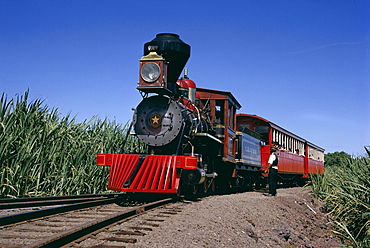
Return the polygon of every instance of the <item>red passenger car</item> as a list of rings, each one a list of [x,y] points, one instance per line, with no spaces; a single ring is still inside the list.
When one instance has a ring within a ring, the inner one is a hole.
[[[264,143],[261,147],[261,162],[263,167],[265,168],[270,154],[270,147],[274,146],[278,148],[277,154],[279,158],[279,174],[283,180],[295,180],[300,177],[304,178],[311,174],[324,174],[324,149],[292,133],[270,121],[256,115],[244,114],[236,114],[238,130],[249,129],[260,134]]]

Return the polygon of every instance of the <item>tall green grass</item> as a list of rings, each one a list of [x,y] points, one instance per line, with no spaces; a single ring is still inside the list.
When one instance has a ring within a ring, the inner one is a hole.
[[[348,241],[355,247],[370,247],[370,157],[359,157],[357,158],[342,159],[340,163],[329,167],[325,168],[325,176],[311,176],[311,185],[313,193],[317,198],[325,203],[328,210],[334,218],[333,224],[337,227],[335,233],[339,236]]]
[[[109,167],[99,167],[95,166],[96,153],[102,152],[107,153],[117,153],[120,149],[126,134],[128,126],[119,124],[114,121],[102,120],[95,117],[77,124],[77,120],[69,115],[62,117],[56,108],[49,109],[39,98],[30,102],[28,90],[24,94],[8,100],[5,94],[2,94],[0,108],[0,197],[18,197],[29,196],[82,194],[104,192],[106,188]],[[142,151],[145,147],[133,139],[129,136],[125,152]]]

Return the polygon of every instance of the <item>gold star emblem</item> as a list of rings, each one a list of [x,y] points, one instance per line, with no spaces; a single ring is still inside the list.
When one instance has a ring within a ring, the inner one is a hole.
[[[154,124],[158,124],[160,119],[161,118],[156,117],[158,116],[153,116],[155,117],[152,117],[152,123]]]
[[[154,113],[150,115],[149,119],[149,123],[152,127],[156,128],[160,126],[161,126],[162,119],[161,115],[157,113]]]

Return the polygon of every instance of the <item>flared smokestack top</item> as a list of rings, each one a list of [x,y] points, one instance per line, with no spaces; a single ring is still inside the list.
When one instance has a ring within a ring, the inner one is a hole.
[[[150,53],[149,46],[158,46],[156,52],[164,58],[168,63],[168,75],[167,75],[169,83],[176,83],[177,79],[179,78],[182,71],[184,67],[190,56],[190,46],[182,41],[177,34],[167,33],[161,33],[156,35],[156,37],[151,41],[144,44],[144,56]]]

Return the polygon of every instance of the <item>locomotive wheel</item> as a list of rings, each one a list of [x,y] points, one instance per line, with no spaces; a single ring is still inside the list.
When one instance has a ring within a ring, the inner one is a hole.
[[[204,186],[204,193],[211,192],[215,192],[215,180],[213,179],[207,179],[206,181],[205,179]]]
[[[204,193],[207,193],[209,187],[208,180],[205,180],[203,183],[203,189]]]
[[[196,195],[198,192],[199,186],[198,185],[194,185],[193,187],[192,185],[192,191],[193,195]]]
[[[213,179],[211,179],[211,185],[210,186],[211,192],[215,192],[216,188],[215,180]]]
[[[183,186],[182,188],[181,182],[178,189],[178,190],[176,194],[176,197],[181,197],[182,193],[182,191],[181,193]]]

